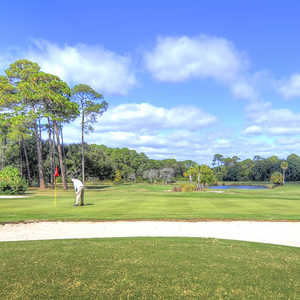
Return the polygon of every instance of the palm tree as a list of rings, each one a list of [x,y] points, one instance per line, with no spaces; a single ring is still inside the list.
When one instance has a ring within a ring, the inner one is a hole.
[[[283,172],[283,184],[285,184],[285,173],[288,167],[288,162],[286,161],[282,161],[280,165],[281,168]]]

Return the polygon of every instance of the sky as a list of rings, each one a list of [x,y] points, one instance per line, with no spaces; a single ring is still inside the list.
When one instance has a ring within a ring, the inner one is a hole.
[[[178,160],[190,159],[202,163],[210,163],[217,152],[225,156],[236,155],[242,159],[252,158],[256,155],[267,157],[274,155],[285,158],[292,153],[300,154],[300,17],[300,1],[263,1],[213,0],[195,1],[189,0],[115,1],[26,0],[3,1],[0,12],[0,74],[17,59],[26,58],[39,63],[43,71],[57,75],[71,86],[81,83],[88,84],[102,94],[110,107],[94,125],[94,131],[85,137],[88,143],[103,144],[110,147],[126,147],[141,152],[154,159],[174,158]],[[64,141],[68,143],[80,142],[80,121],[76,121],[64,127]]]

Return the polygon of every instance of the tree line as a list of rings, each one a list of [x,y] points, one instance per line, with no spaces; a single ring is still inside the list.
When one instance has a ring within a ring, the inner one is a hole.
[[[87,179],[91,181],[106,180],[114,180],[116,176],[121,180],[130,182],[147,181],[151,183],[158,181],[167,183],[179,179],[185,178],[189,181],[193,181],[199,184],[214,183],[211,181],[270,181],[272,174],[277,172],[284,173],[286,181],[300,181],[300,156],[293,154],[289,155],[286,160],[280,159],[276,156],[272,156],[268,158],[256,156],[252,159],[240,160],[237,156],[229,157],[225,157],[219,154],[214,155],[210,169],[209,165],[199,164],[192,160],[178,161],[174,159],[155,160],[150,158],[146,155],[127,148],[113,148],[102,145],[84,143],[85,157],[85,175]],[[8,165],[11,165],[19,169],[21,173],[31,185],[39,185],[39,172],[38,157],[36,154],[36,145],[37,141],[34,135],[25,138],[23,143],[16,143],[14,139],[7,139],[6,144],[2,143],[1,150],[1,168]],[[82,178],[82,144],[76,143],[65,145],[62,142],[62,150],[66,176],[68,178],[75,177]],[[55,168],[51,165],[59,164],[59,155],[56,144],[54,151],[52,139],[41,140],[43,168],[45,181],[51,185]]]
[[[148,181],[152,183],[158,181],[167,183],[175,180],[175,178],[182,178],[185,171],[196,163],[190,160],[180,161],[173,159],[156,160],[148,158],[144,153],[139,153],[134,150],[126,148],[112,148],[102,145],[84,143],[85,155],[85,173],[86,179],[90,181],[109,180],[115,180],[116,176],[120,176],[120,180],[131,182]],[[39,185],[39,175],[38,158],[36,154],[36,140],[34,135],[23,140],[26,146],[26,153],[22,144],[16,143],[12,140],[7,140],[4,150],[2,143],[1,153],[6,152],[1,162],[1,167],[9,165],[19,169],[23,177],[32,185]],[[77,143],[62,145],[63,157],[66,175],[67,178],[76,177],[82,179],[82,159],[81,144]],[[53,177],[54,171],[51,164],[59,164],[59,157],[57,149],[53,152],[52,149],[52,140],[41,140],[42,147],[42,157],[45,182],[51,185]],[[27,172],[25,152],[28,160],[29,173]],[[54,154],[53,163],[50,153]]]
[[[276,156],[273,156],[266,158],[256,155],[253,159],[247,159],[241,160],[238,156],[226,157],[220,154],[215,154],[212,161],[212,165],[218,181],[270,181],[272,174],[277,173],[281,173],[283,176],[283,181],[300,181],[300,157],[295,154],[290,154],[286,159],[281,159]]]

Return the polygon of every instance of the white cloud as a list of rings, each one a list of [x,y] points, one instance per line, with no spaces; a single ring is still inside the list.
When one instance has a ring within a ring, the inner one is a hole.
[[[243,132],[244,134],[249,135],[254,135],[261,134],[262,132],[262,131],[261,127],[256,125],[254,125],[247,127]]]
[[[192,78],[203,79],[212,79],[226,85],[229,89],[234,97],[247,100],[256,101],[259,97],[257,88],[262,80],[270,84],[269,79],[270,75],[265,72],[248,73],[248,62],[244,53],[238,51],[231,42],[223,38],[213,37],[203,35],[199,37],[190,37],[186,36],[176,37],[159,37],[153,50],[145,53],[144,58],[146,67],[157,80],[171,82],[181,82]]]
[[[165,108],[145,103],[138,104],[133,103],[119,105],[108,110],[94,125],[94,132],[85,136],[88,143],[104,144],[113,147],[128,147],[147,154],[153,158],[166,158],[175,157],[178,159],[199,159],[208,162],[210,159],[210,153],[214,153],[218,149],[222,149],[230,147],[230,142],[223,138],[219,138],[216,142],[209,142],[205,136],[204,129],[209,130],[211,126],[214,126],[217,120],[215,116],[209,114],[196,107],[177,107]],[[80,120],[77,120],[71,124],[66,125],[64,129],[64,139],[66,143],[80,142]],[[211,143],[211,147],[207,148],[207,143]],[[197,155],[202,151],[202,157]],[[198,154],[194,154],[196,150]]]
[[[184,126],[191,123],[188,117],[179,119],[177,123],[167,123],[168,117],[175,108],[168,109],[151,105],[147,103],[140,104],[124,104],[113,108],[111,112],[107,112],[107,119],[103,116],[95,126],[95,131],[85,137],[88,143],[104,144],[111,147],[126,147],[137,151],[146,153],[150,158],[160,159],[169,158],[175,158],[179,160],[191,159],[203,163],[211,163],[214,153],[220,153],[226,156],[232,156],[236,155],[243,159],[248,157],[252,158],[256,154],[266,157],[274,154],[281,155],[288,155],[287,149],[281,144],[277,145],[268,140],[254,140],[251,138],[242,138],[228,134],[211,127],[215,125],[214,123],[199,127],[200,130],[194,130],[193,125],[187,128]],[[80,142],[79,127],[79,121],[65,127],[64,134],[66,143]],[[148,121],[154,119],[154,124]],[[292,144],[289,149],[295,149]],[[134,127],[130,125],[132,120]],[[255,131],[253,126],[252,131]]]
[[[283,127],[285,126],[274,126],[266,129],[266,132],[271,134],[274,135],[295,135],[300,134],[300,128],[297,128],[289,126]]]
[[[252,103],[252,105],[248,107],[248,114],[249,120],[252,124],[245,129],[243,133],[247,135],[254,135],[263,134],[271,136],[286,135],[300,135],[300,113],[293,112],[292,110],[284,108],[280,109],[273,109],[270,103],[266,103],[262,102],[259,105],[258,101],[256,104]]]
[[[279,89],[281,93],[286,99],[297,98],[297,97],[300,98],[300,74],[293,74],[289,79],[280,83],[279,88]]]
[[[106,131],[122,129],[123,130],[145,131],[176,129],[196,130],[200,128],[206,127],[216,122],[216,117],[196,107],[188,106],[182,106],[170,108],[165,108],[152,105],[148,103],[143,103],[139,104],[134,103],[130,104],[123,104],[109,109],[103,116],[97,126],[99,126],[99,130]]]
[[[73,46],[66,45],[62,47],[46,41],[37,41],[34,45],[25,55],[30,60],[38,62],[43,71],[57,75],[64,80],[72,84],[82,83],[87,84],[100,91],[107,94],[126,94],[130,88],[136,84],[136,79],[131,67],[131,62],[129,57],[120,55],[98,46],[91,46],[80,44]]]
[[[275,140],[276,144],[282,145],[284,146],[297,145],[298,148],[300,148],[299,146],[300,142],[300,139],[295,137],[287,137],[281,136],[283,137],[280,137]]]
[[[246,81],[237,80],[237,81],[232,83],[231,87],[231,91],[233,95],[237,98],[251,100],[257,99],[258,97],[257,93],[254,88],[253,85],[250,84]]]
[[[225,139],[217,139],[213,146],[215,146],[213,147],[219,149],[226,148],[230,148],[232,146],[230,141],[229,141]]]
[[[228,136],[224,137],[224,132],[213,131],[213,132],[184,130],[175,128],[169,130],[167,134],[163,134],[159,130],[151,131],[145,131],[141,128],[130,129],[128,128],[111,129],[110,131],[101,131],[101,120],[99,126],[95,126],[96,131],[86,137],[86,141],[89,143],[104,144],[111,147],[126,147],[137,151],[146,153],[150,158],[160,159],[169,158],[175,158],[179,160],[191,159],[200,163],[211,163],[214,154],[220,153],[226,156],[232,156],[236,155],[243,159],[259,155],[266,157],[273,155],[286,156],[295,150],[295,145],[276,144],[269,140],[254,140],[251,138],[241,138],[234,136]],[[66,143],[80,142],[80,128],[71,124],[64,128],[64,139]]]
[[[234,80],[246,64],[245,58],[234,47],[230,42],[222,38],[203,36],[192,38],[185,36],[180,37],[162,37],[158,39],[157,44],[153,51],[145,53],[145,61],[147,69],[159,80],[164,81],[176,82],[195,77],[202,78],[211,78],[223,81],[229,81]]]
[[[271,109],[266,111],[258,113],[256,117],[255,122],[259,124],[264,123],[272,124],[276,123],[281,124],[286,123],[291,124],[294,122],[300,122],[300,113],[295,113],[292,111],[288,109]]]

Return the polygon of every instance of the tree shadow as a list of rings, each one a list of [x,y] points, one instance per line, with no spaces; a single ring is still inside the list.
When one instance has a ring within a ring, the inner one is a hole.
[[[113,186],[109,185],[100,185],[102,186],[98,185],[89,185],[84,187],[86,188],[84,189],[89,190],[95,190],[109,188]]]

